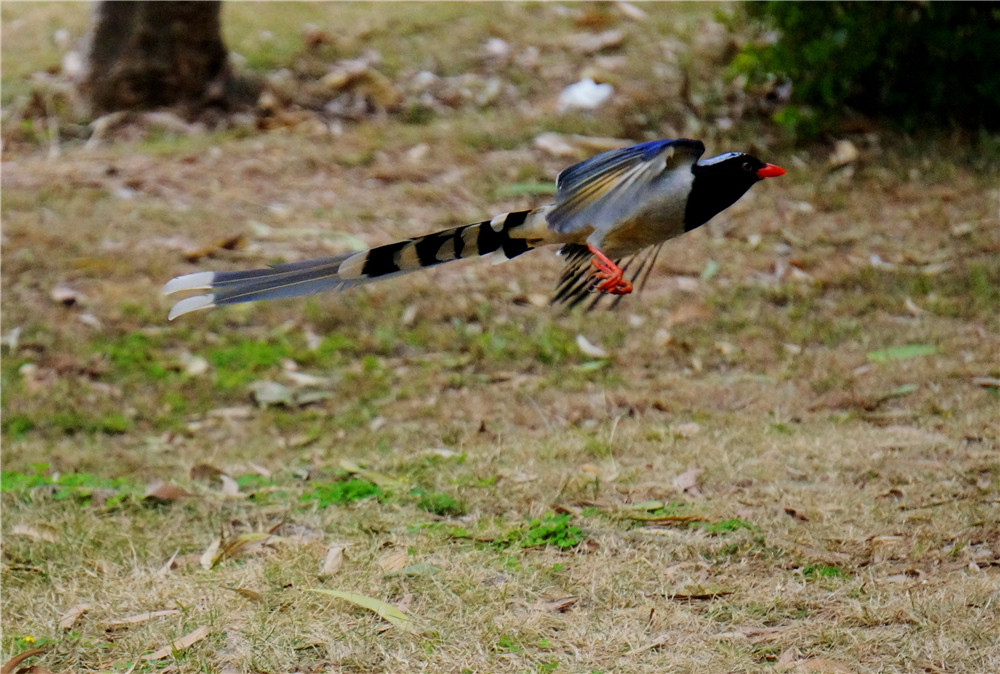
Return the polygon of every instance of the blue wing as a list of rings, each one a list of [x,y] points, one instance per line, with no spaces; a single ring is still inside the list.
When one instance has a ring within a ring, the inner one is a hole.
[[[558,175],[556,204],[547,217],[549,228],[562,234],[591,225],[596,230],[606,229],[632,212],[638,202],[637,198],[648,185],[665,171],[694,164],[705,151],[703,143],[695,140],[681,139],[654,141],[603,153],[568,168]]]

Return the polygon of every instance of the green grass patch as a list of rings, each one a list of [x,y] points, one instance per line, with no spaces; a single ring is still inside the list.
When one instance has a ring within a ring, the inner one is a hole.
[[[216,387],[225,390],[243,389],[253,381],[263,372],[278,365],[282,359],[292,355],[292,348],[286,341],[251,341],[247,340],[210,350],[206,356],[210,363],[217,368]]]
[[[839,567],[821,564],[815,565],[808,565],[802,568],[802,574],[804,578],[812,580],[844,578],[848,576],[847,572]]]
[[[525,548],[549,546],[564,549],[575,547],[585,539],[585,535],[580,528],[572,524],[572,516],[568,514],[558,514],[550,512],[541,517],[529,520],[526,526],[509,531],[503,538],[494,543],[500,547],[514,547]]]
[[[36,422],[26,415],[22,414],[15,414],[9,416],[5,415],[0,423],[0,431],[4,436],[14,440],[20,440],[25,438],[28,432],[36,428]]]
[[[168,369],[162,364],[163,354],[159,351],[160,343],[147,335],[136,333],[127,334],[116,340],[106,339],[97,340],[92,345],[93,350],[104,355],[113,365],[117,374],[125,377],[139,374],[154,379],[164,379],[168,374]]]
[[[22,496],[27,495],[35,488],[51,485],[52,489],[47,495],[54,500],[63,500],[74,499],[85,503],[89,502],[94,491],[99,490],[109,490],[126,493],[141,493],[141,487],[127,478],[109,478],[97,476],[87,473],[70,473],[51,475],[45,474],[49,469],[48,464],[37,464],[32,472],[4,471],[0,474],[0,492]]]
[[[420,494],[418,504],[418,508],[437,515],[442,516],[452,517],[464,515],[467,511],[466,506],[461,502],[446,494],[433,492],[435,493]]]
[[[334,505],[342,505],[371,498],[381,498],[385,493],[381,487],[365,480],[357,479],[350,479],[345,481],[315,484],[299,498],[301,502],[315,502],[319,508],[325,508]]]
[[[757,527],[751,523],[737,517],[717,522],[703,523],[694,523],[693,526],[696,526],[706,533],[713,535],[723,535],[744,529],[752,531],[756,531]]]

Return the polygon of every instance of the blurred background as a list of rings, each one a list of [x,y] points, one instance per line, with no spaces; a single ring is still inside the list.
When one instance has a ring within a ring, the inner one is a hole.
[[[2,4],[2,368],[4,659],[44,644],[41,662],[53,671],[122,668],[150,651],[181,671],[398,671],[405,669],[520,671],[921,671],[996,671],[999,463],[997,457],[1000,307],[1000,10],[995,3],[32,3]],[[254,267],[359,249],[550,202],[557,172],[598,152],[655,138],[701,138],[711,155],[744,150],[787,169],[699,230],[667,245],[645,291],[610,312],[560,313],[547,305],[562,263],[548,250],[500,266],[465,262],[346,293],[217,309],[167,323],[162,283],[183,272]],[[316,587],[348,590],[392,603],[420,623],[411,632],[369,610],[300,591]],[[168,644],[195,633],[182,650]]]

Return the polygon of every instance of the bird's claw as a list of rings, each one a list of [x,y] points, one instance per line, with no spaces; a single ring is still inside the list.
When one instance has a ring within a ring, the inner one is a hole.
[[[594,289],[602,293],[616,295],[623,295],[630,294],[633,290],[633,285],[630,281],[623,279],[623,272],[619,267],[609,260],[603,260],[596,257],[591,261],[595,269],[593,276],[598,282]]]

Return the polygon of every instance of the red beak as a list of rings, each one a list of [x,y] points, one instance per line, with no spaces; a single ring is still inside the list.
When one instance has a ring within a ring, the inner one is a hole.
[[[761,179],[772,177],[777,177],[785,174],[787,172],[782,168],[772,164],[767,164],[756,172],[757,177]]]

